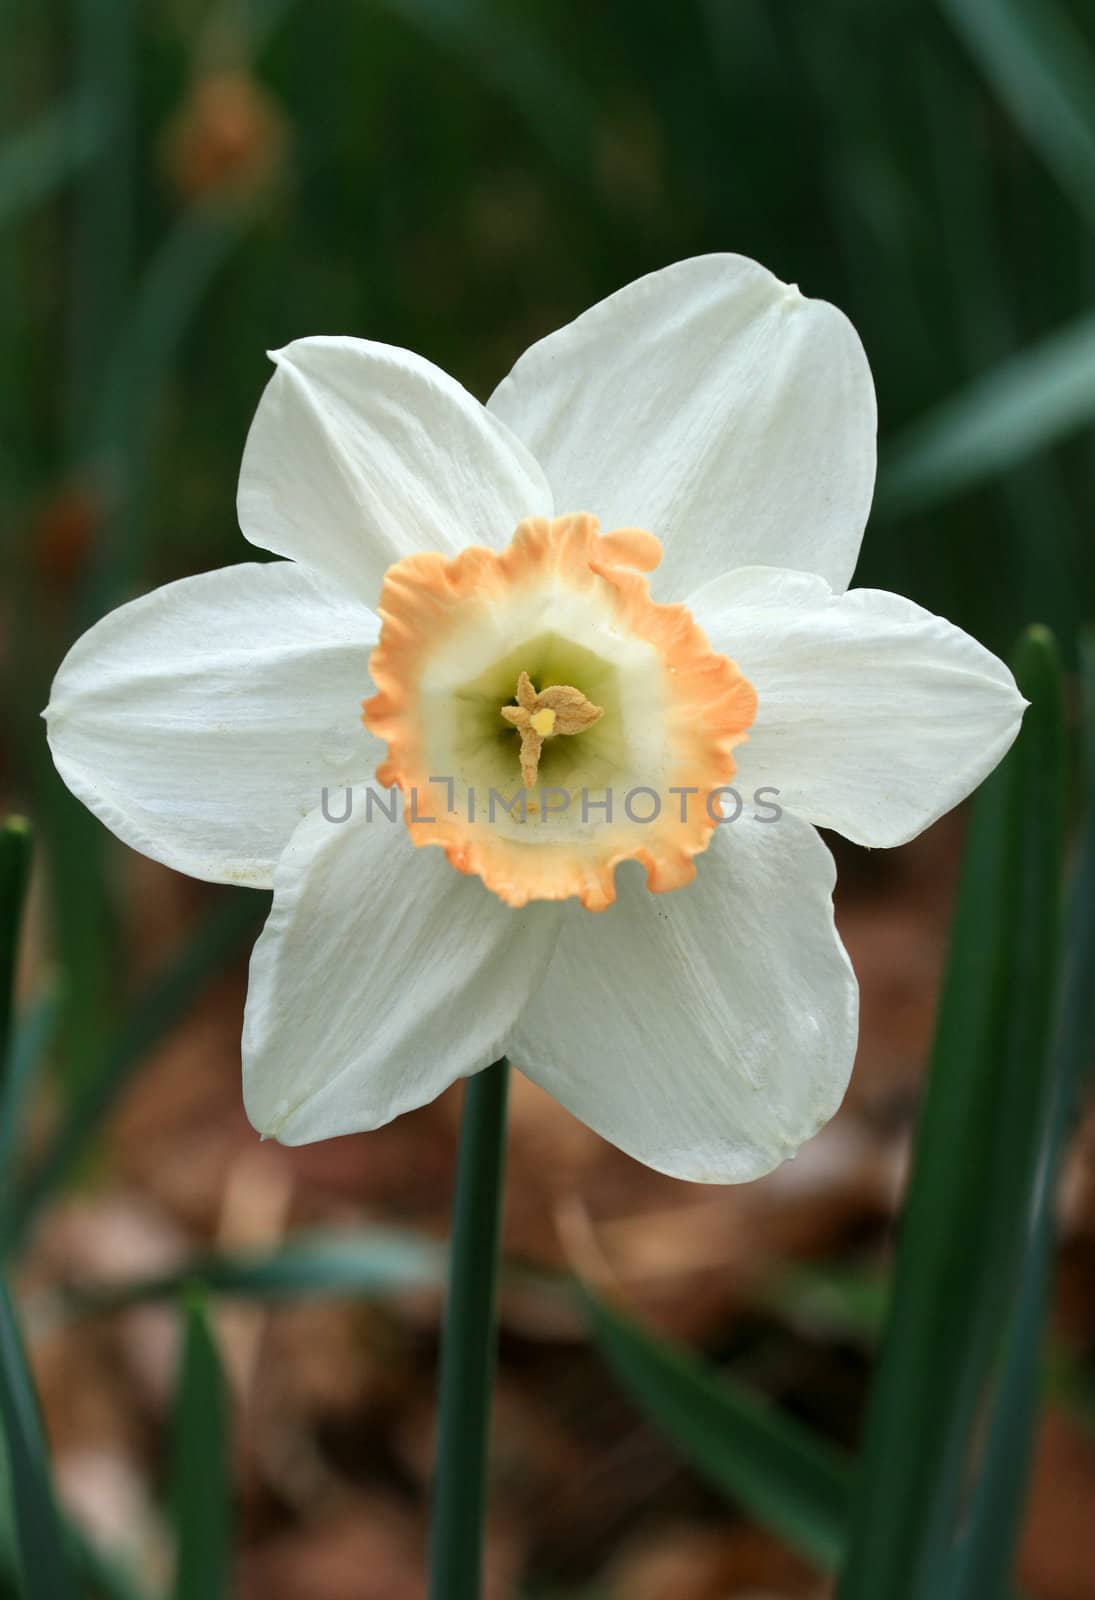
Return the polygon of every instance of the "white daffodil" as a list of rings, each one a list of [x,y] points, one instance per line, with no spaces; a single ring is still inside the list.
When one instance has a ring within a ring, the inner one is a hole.
[[[845,316],[738,257],[689,259],[632,284],[530,349],[484,407],[419,355],[353,338],[305,338],[280,351],[245,447],[238,503],[244,536],[284,561],[244,564],[171,584],[108,615],[73,647],[59,671],[46,715],[55,764],[72,791],[130,846],[197,878],[274,888],[273,908],[252,960],[243,1045],[245,1102],[259,1130],[293,1144],[380,1125],[503,1055],[604,1136],[655,1168],[696,1181],[750,1180],[794,1153],[838,1108],[856,1051],[857,984],[833,922],[834,865],[816,824],[873,847],[902,844],[959,801],[995,766],[1015,736],[1024,706],[1006,667],[965,633],[892,593],[849,591],[875,473],[875,399],[865,353]]]

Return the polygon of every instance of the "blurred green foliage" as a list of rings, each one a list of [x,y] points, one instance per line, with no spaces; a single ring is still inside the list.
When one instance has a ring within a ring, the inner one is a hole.
[[[200,1292],[189,1294],[175,1399],[172,1497],[177,1549],[173,1600],[227,1600],[232,1591],[233,1494],[230,1437],[230,1396],[216,1341]]]
[[[97,608],[164,578],[246,556],[231,511],[241,442],[268,369],[263,352],[303,333],[349,332],[416,347],[485,396],[528,342],[636,275],[693,252],[738,249],[841,306],[861,330],[878,381],[885,470],[887,440],[999,362],[1067,326],[1092,300],[1092,210],[1077,204],[1081,188],[1095,196],[1095,163],[1084,173],[1083,113],[1095,153],[1095,106],[1079,101],[1080,130],[1068,148],[1038,132],[1064,123],[1059,104],[1040,117],[986,44],[976,15],[1025,8],[960,0],[682,0],[672,7],[633,0],[249,0],[71,0],[46,7],[8,0],[3,92],[12,165],[29,137],[52,152],[37,186],[10,175],[22,204],[7,207],[2,237],[4,517],[18,554],[26,558],[35,510],[80,467],[97,480],[112,515],[95,530],[96,564],[115,573]],[[1070,640],[1095,573],[1084,517],[1094,472],[1089,436],[1039,457],[920,519],[881,521],[868,536],[861,576],[943,610],[1000,650],[1033,618]],[[249,196],[206,196],[200,215],[169,176],[167,142],[202,80],[227,71],[256,83],[275,125],[250,130],[271,145],[271,170]],[[1037,0],[1034,17],[1071,16],[1070,74],[1095,55],[1095,20],[1083,0]],[[139,454],[147,454],[139,496],[124,493]]]
[[[0,11],[0,568],[3,590],[5,799],[34,815],[53,877],[54,933],[64,980],[18,1019],[5,1082],[4,1156],[24,1090],[63,1013],[59,1060],[71,1092],[40,1162],[0,1204],[8,1244],[77,1161],[150,1046],[253,928],[241,900],[215,910],[134,1005],[119,992],[117,845],[59,785],[37,716],[62,653],[94,616],[161,581],[259,555],[239,537],[232,506],[242,440],[269,369],[264,352],[303,334],[349,333],[414,347],[485,397],[527,344],[634,277],[691,253],[738,250],[845,310],[862,333],[880,397],[881,489],[856,581],[900,591],[957,621],[1002,654],[1026,622],[1050,624],[1070,665],[1095,601],[1095,451],[1095,12],[1085,0],[461,0],[2,0]],[[983,1494],[960,1580],[1003,1567],[1029,1449],[1050,1227],[1043,1197],[995,1426],[1016,1463]],[[24,1467],[22,1521],[65,1572],[31,1392],[5,1292],[1,1390]],[[219,1263],[227,1286],[372,1281],[381,1260],[305,1244],[274,1263]],[[219,1386],[216,1359],[198,1311],[191,1312],[188,1382]],[[639,1377],[676,1390],[691,1373],[649,1346]],[[941,1422],[922,1458],[931,1465],[951,1448]],[[1067,1130],[1067,1103],[1051,1130],[1054,1162]],[[691,1430],[681,1448],[708,1451],[707,1432]],[[929,1358],[922,1340],[905,1363],[906,1376]]]

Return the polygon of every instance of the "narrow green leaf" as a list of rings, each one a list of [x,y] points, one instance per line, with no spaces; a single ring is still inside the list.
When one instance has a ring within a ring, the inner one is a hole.
[[[0,826],[0,1072],[4,1073],[0,1086],[0,1096],[5,1091],[14,1006],[14,988],[23,908],[29,880],[32,843],[29,825],[22,817],[9,817]]]
[[[227,1600],[231,1592],[232,1542],[232,1483],[230,1441],[230,1403],[223,1370],[201,1298],[192,1294],[187,1305],[182,1359],[175,1404],[172,1498],[177,1548],[174,1600]]]
[[[1014,1289],[1037,1170],[1039,1139],[1052,1080],[1048,1063],[1056,990],[1064,827],[1065,745],[1060,669],[1053,640],[1043,629],[1032,629],[1024,638],[1015,661],[1019,687],[1031,702],[1015,747],[978,796],[963,869],[958,908],[898,1253],[892,1301],[860,1459],[848,1558],[839,1600],[912,1600],[925,1594],[951,1543],[975,1413]]]
[[[243,237],[253,214],[246,208],[220,213],[199,208],[183,215],[168,232],[144,270],[106,366],[88,448],[95,469],[109,480],[118,508],[101,533],[83,607],[90,623],[122,598],[137,577],[144,506],[142,492],[150,474],[155,425],[160,401],[184,336],[193,324],[213,281]]]
[[[18,218],[23,212],[46,200],[97,156],[104,141],[108,126],[98,106],[86,101],[78,101],[46,110],[35,122],[11,136],[0,150],[0,227]]]
[[[698,1473],[811,1560],[826,1568],[837,1564],[843,1547],[850,1480],[850,1466],[836,1449],[741,1384],[707,1366],[690,1353],[653,1335],[585,1288],[581,1296],[599,1349],[619,1382]]]
[[[137,146],[137,0],[70,0],[66,21],[66,54],[72,76],[86,102],[95,107],[105,124],[102,138],[73,193],[67,217],[62,257],[67,273],[66,326],[60,377],[65,393],[66,456],[78,455],[83,429],[95,416],[106,355],[129,300],[136,240]]]
[[[11,1470],[6,1439],[6,1429],[0,1426],[0,1600],[9,1600],[10,1596],[18,1596],[19,1584],[18,1580],[19,1560]]]
[[[30,880],[30,825],[21,818],[9,818],[0,825],[0,1220],[11,1205],[11,1176],[14,1148],[21,1121],[22,1100],[32,1064],[37,1064],[37,1028],[14,1026],[14,985],[24,902]]]
[[[69,1563],[81,1584],[81,1596],[86,1591],[98,1600],[146,1600],[143,1591],[120,1562],[97,1548],[78,1526],[59,1511],[59,1516],[64,1525],[64,1537]],[[0,1426],[0,1600],[24,1600],[19,1574],[20,1562],[12,1478],[5,1429]]]
[[[65,1523],[64,1534],[70,1565],[87,1591],[99,1600],[145,1600],[143,1593],[120,1563],[101,1552],[70,1519]],[[0,1426],[0,1600],[25,1600],[20,1580],[20,1557],[15,1515],[14,1490],[5,1428]]]
[[[0,1280],[0,1421],[3,1425],[18,1556],[24,1600],[75,1600],[77,1593],[70,1570],[61,1523],[54,1500],[47,1455],[34,1389],[7,1284]]]
[[[1008,470],[1080,428],[1095,422],[1095,314],[1089,313],[987,373],[907,429],[884,448],[876,509],[882,516],[897,516],[919,511]]]
[[[942,8],[1004,103],[1048,167],[1088,218],[1095,223],[1095,61],[1084,37],[1058,0],[940,0]]]
[[[54,983],[47,985],[13,1030],[6,1066],[0,1079],[0,1173],[11,1174],[14,1170],[25,1104],[45,1058],[56,1036],[60,1018],[62,997],[60,986]],[[9,1192],[6,1186],[0,1196],[0,1216],[4,1215]],[[0,1238],[4,1232],[0,1224]]]
[[[369,1298],[438,1286],[443,1280],[445,1253],[440,1245],[407,1231],[373,1228],[351,1232],[320,1230],[299,1234],[276,1251],[213,1253],[189,1259],[178,1271],[105,1287],[79,1285],[67,1289],[60,1304],[62,1314],[74,1316],[114,1312],[145,1302],[176,1298],[187,1284],[197,1284],[214,1295],[273,1301],[322,1296]]]
[[[229,963],[257,931],[259,917],[266,904],[248,891],[238,891],[220,903],[138,1000],[116,1039],[109,1045],[101,1065],[75,1094],[39,1161],[17,1194],[6,1234],[9,1245],[21,1239],[46,1199],[67,1177],[96,1136],[135,1073],[150,1052],[188,1010],[207,983]]]
[[[975,1600],[1002,1593],[1011,1572],[1029,1477],[1042,1384],[1042,1359],[1055,1234],[1055,1201],[1062,1160],[1076,1119],[1081,1086],[1095,1056],[1095,704],[1095,634],[1081,643],[1084,690],[1084,743],[1086,759],[1086,801],[1083,837],[1071,894],[1063,1001],[1055,1045],[1053,1094],[1049,1102],[1019,1301],[1009,1336],[989,1429],[952,1600]]]

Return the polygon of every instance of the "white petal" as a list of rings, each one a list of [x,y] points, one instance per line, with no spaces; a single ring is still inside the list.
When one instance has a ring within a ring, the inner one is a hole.
[[[375,604],[386,567],[405,556],[424,551],[454,552],[471,544],[501,547],[524,517],[552,512],[551,496],[540,469],[524,447],[455,380],[420,357],[394,347],[351,338],[300,339],[273,355],[277,370],[263,394],[246,443],[239,484],[238,509],[242,531],[252,543],[326,572],[370,604]]]
[[[880,591],[857,590],[835,597],[822,579],[803,573],[752,569],[725,575],[692,596],[687,604],[717,650],[733,658],[758,691],[757,718],[746,743],[737,748],[735,785],[745,797],[763,785],[779,789],[778,803],[817,825],[833,828],[861,845],[894,846],[912,838],[969,794],[998,763],[1016,736],[1025,704],[1007,667],[969,635],[904,598]]]
[[[545,982],[510,1043],[514,1064],[603,1136],[657,1170],[698,1182],[737,1182],[759,1177],[788,1157],[833,1115],[843,1095],[855,1056],[858,987],[834,926],[831,897],[835,876],[832,858],[813,829],[787,816],[776,825],[743,821],[718,829],[691,885],[664,895],[650,895],[638,871],[619,869],[619,901],[602,915],[570,910]]]
[[[261,1132],[293,1145],[378,1126],[430,1100],[459,1077],[476,1072],[503,1054],[503,1041],[549,958],[562,913],[543,903],[518,911],[506,908],[475,878],[462,876],[433,848],[414,849],[403,823],[356,804],[350,821],[335,825],[316,814],[301,824],[278,866],[272,912],[253,953],[243,1041],[244,1094],[248,1115]]]
[[[716,255],[686,260],[631,284],[528,350],[487,404],[530,448],[546,470],[558,512],[595,512],[604,527],[640,526],[659,536],[666,548],[657,590],[674,599],[729,568],[761,562],[818,572],[843,589],[854,569],[874,487],[876,411],[872,379],[860,341],[848,320],[828,303],[806,299],[760,266],[740,256]]]
[[[361,725],[361,700],[371,692],[367,663],[379,629],[378,619],[362,605],[294,563],[244,564],[172,583],[110,613],[77,641],[57,672],[46,716],[53,760],[68,787],[121,839],[143,853],[197,878],[270,887],[276,860],[302,817],[320,803],[321,789],[365,779],[383,748]]]

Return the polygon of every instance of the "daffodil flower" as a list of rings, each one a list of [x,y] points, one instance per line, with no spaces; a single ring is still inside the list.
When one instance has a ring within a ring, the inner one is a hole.
[[[838,1108],[856,1052],[857,985],[833,920],[834,865],[818,825],[870,847],[904,843],[969,794],[1015,738],[1024,705],[1005,666],[965,633],[896,594],[848,589],[870,504],[875,470],[876,405],[867,359],[847,318],[741,257],[687,260],[632,284],[529,349],[484,407],[420,355],[354,338],[303,338],[279,352],[244,450],[238,506],[244,536],[282,561],[243,564],[171,584],[108,615],[75,645],[59,670],[47,714],[52,755],[69,788],[130,846],[201,879],[274,888],[272,911],[252,958],[243,1043],[245,1105],[258,1129],[291,1144],[378,1126],[504,1055],[607,1139],[660,1170],[696,1181],[751,1180],[793,1154]],[[406,801],[400,821],[361,803],[340,823],[321,794],[387,787]]]

